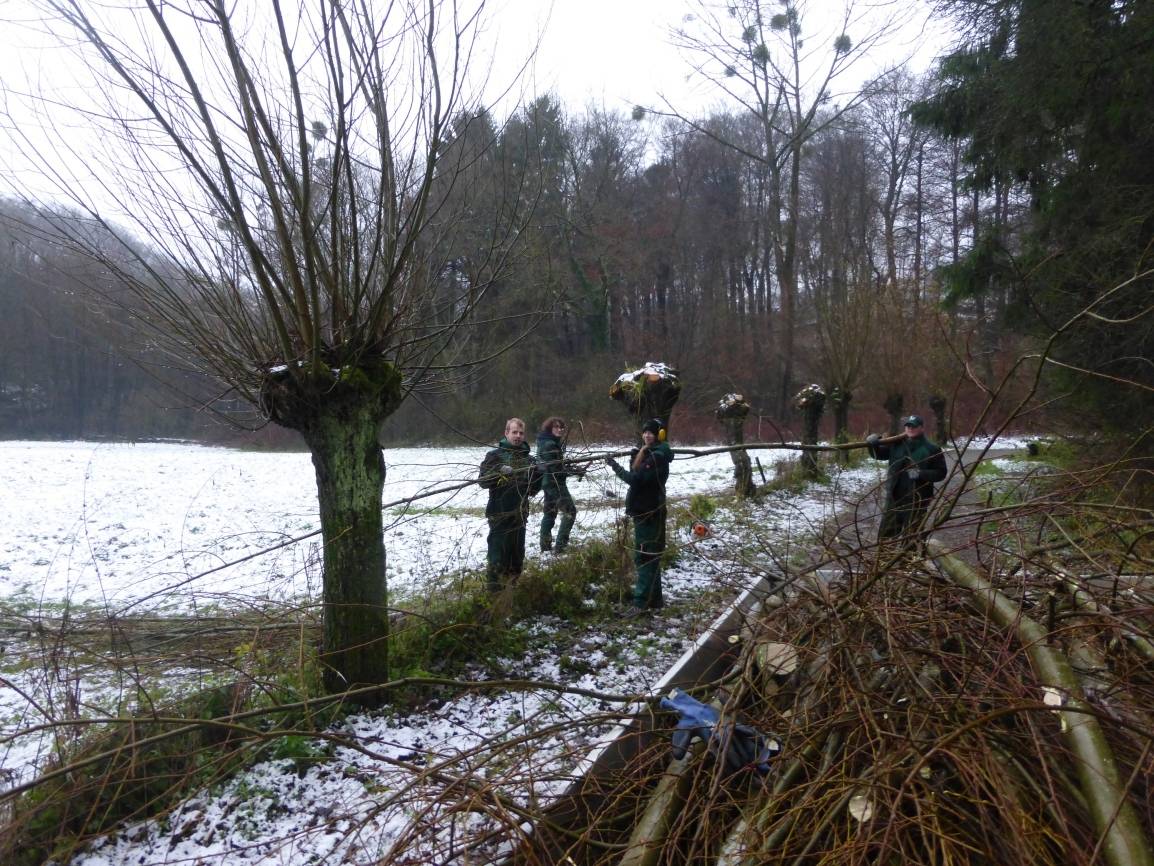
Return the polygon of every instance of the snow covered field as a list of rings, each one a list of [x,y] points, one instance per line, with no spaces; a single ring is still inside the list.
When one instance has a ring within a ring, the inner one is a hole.
[[[134,603],[172,610],[188,610],[194,604],[239,602],[246,598],[288,599],[315,594],[319,584],[319,535],[237,563],[233,562],[319,530],[313,467],[306,453],[258,453],[174,443],[121,444],[4,442],[0,444],[0,466],[5,494],[0,500],[0,598],[35,605],[77,604],[100,605],[115,613]],[[486,491],[475,485],[389,509],[386,539],[390,588],[403,594],[433,576],[480,565],[484,557]],[[391,502],[475,479],[484,448],[407,448],[386,450],[387,477],[384,500]],[[569,482],[580,510],[574,537],[614,519],[624,487],[603,465],[596,463],[585,482]],[[731,475],[731,461],[725,454],[677,462],[669,483],[669,496],[680,497],[725,486]]]
[[[252,453],[174,443],[128,445],[0,442],[0,464],[6,494],[0,501],[0,602],[9,610],[57,612],[67,603],[116,613],[127,609],[184,612],[197,608],[316,596],[320,586],[317,536],[250,558],[244,558],[319,528],[312,471],[308,455]],[[568,772],[611,726],[614,704],[591,697],[538,689],[512,692],[472,692],[419,715],[363,714],[347,718],[320,760],[303,771],[289,759],[265,761],[218,789],[195,795],[165,819],[143,823],[81,854],[73,863],[95,866],[129,863],[295,864],[463,862],[456,842],[492,822],[481,809],[448,814],[437,796],[444,783],[425,771],[430,767],[493,784],[522,806],[564,789]],[[658,618],[609,631],[544,619],[533,627],[540,644],[507,664],[507,676],[620,695],[645,694],[702,629],[702,622],[670,611]],[[664,577],[666,600],[676,603],[723,579],[737,586],[749,565],[723,560],[730,533],[754,531],[780,553],[877,483],[885,466],[872,462],[802,494],[771,494],[738,524],[719,514],[715,537],[700,545],[686,543],[686,554]],[[471,486],[387,511],[392,520],[386,536],[391,591],[415,593],[432,577],[481,565],[484,553],[484,491]],[[42,670],[7,671],[0,685],[0,788],[25,778],[49,745],[43,737],[9,737],[51,713],[51,683]],[[410,448],[387,450],[386,502],[473,479],[484,448]],[[594,534],[618,516],[624,491],[611,472],[596,463],[587,480],[570,484],[580,507],[575,540]],[[723,454],[675,461],[667,490],[673,499],[731,487],[731,458]],[[532,743],[537,760],[495,759],[493,745],[552,725],[567,726]],[[116,704],[118,685],[95,678],[74,684],[82,705],[91,713]],[[583,662],[578,670],[568,669],[549,648],[554,635],[564,632]],[[760,453],[766,471],[782,453]]]

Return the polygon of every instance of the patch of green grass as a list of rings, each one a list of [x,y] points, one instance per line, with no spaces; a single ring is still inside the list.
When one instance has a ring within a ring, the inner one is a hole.
[[[492,662],[525,651],[525,631],[517,625],[547,614],[574,621],[598,616],[610,602],[624,596],[632,579],[630,561],[624,547],[613,540],[593,539],[571,546],[564,555],[529,563],[516,581],[499,593],[490,593],[485,587],[484,574],[460,575],[424,592],[420,598],[400,599],[395,603],[405,612],[395,621],[390,634],[390,664],[394,677],[423,675],[456,676],[471,662]]]
[[[219,783],[271,751],[304,760],[302,731],[322,731],[346,711],[339,703],[311,710],[281,708],[321,693],[321,676],[315,661],[314,633],[303,626],[299,636],[266,644],[254,639],[231,645],[223,641],[213,645],[230,680],[221,671],[197,676],[217,684],[190,691],[186,673],[177,679],[149,669],[113,712],[121,719],[111,724],[84,727],[85,734],[64,747],[43,773],[41,783],[11,804],[8,820],[0,837],[0,862],[20,866],[51,861],[67,862],[86,841],[125,824],[158,816],[192,791]],[[128,650],[194,620],[157,621],[146,616],[138,622],[120,624],[132,639],[120,648]],[[187,671],[188,662],[174,643],[167,647],[174,654],[169,663]],[[204,724],[255,709],[259,714],[229,724]],[[252,621],[236,614],[227,624],[246,628]],[[68,775],[50,779],[44,776],[67,766]],[[83,656],[71,656],[69,664],[84,665]],[[279,731],[286,732],[286,745],[280,745]]]
[[[800,460],[779,459],[773,462],[773,478],[767,483],[758,488],[759,493],[782,492],[800,494],[810,483],[828,483],[829,478],[821,463],[818,464],[819,474],[816,478],[810,475]]]
[[[442,505],[430,508],[415,508],[411,506],[398,506],[386,509],[385,514],[401,517],[427,516],[431,515],[445,517],[485,517],[485,506],[458,506]]]
[[[1062,470],[1072,470],[1084,465],[1088,450],[1085,442],[1079,442],[1062,438],[1032,440],[1030,444],[1035,447],[1027,449],[1024,458],[1030,462],[1046,464]]]
[[[14,866],[31,866],[51,861],[67,862],[87,840],[114,830],[118,826],[156,816],[193,791],[222,781],[278,746],[277,730],[293,731],[299,743],[285,737],[285,755],[303,757],[301,727],[316,731],[333,723],[343,710],[335,704],[307,718],[303,712],[271,709],[267,714],[237,723],[248,732],[224,725],[197,725],[196,721],[220,718],[261,705],[273,707],[291,697],[270,681],[260,690],[238,683],[204,690],[171,705],[94,730],[52,762],[47,771],[70,767],[68,774],[43,782],[14,802],[0,841],[0,862]]]
[[[707,521],[714,517],[718,510],[718,502],[713,498],[704,494],[697,493],[692,495],[689,502],[688,509],[691,516],[697,520],[703,521]]]
[[[845,451],[831,453],[826,459],[836,462],[844,468],[848,469],[855,468],[874,461],[870,458],[868,450],[864,448],[858,448]]]
[[[277,739],[269,753],[269,757],[273,759],[286,759],[292,761],[299,776],[303,776],[310,766],[326,759],[331,755],[331,747],[326,743],[304,735],[291,734]]]

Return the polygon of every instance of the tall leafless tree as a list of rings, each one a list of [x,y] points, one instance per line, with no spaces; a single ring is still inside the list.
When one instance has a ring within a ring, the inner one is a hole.
[[[479,215],[471,210],[473,195],[492,171],[487,147],[452,148],[453,119],[482,116],[470,75],[484,0],[467,9],[455,0],[401,0],[395,3],[283,0],[240,5],[217,0],[158,0],[108,5],[75,0],[40,0],[48,30],[69,43],[92,74],[92,104],[72,104],[101,135],[103,162],[86,153],[89,178],[101,182],[95,194],[59,163],[59,151],[39,150],[42,167],[58,179],[69,204],[109,228],[107,202],[161,257],[137,254],[130,268],[66,224],[58,227],[76,247],[114,268],[126,289],[122,300],[168,347],[261,409],[270,420],[300,432],[313,456],[324,540],[323,663],[326,686],[334,691],[388,679],[388,621],[381,505],[385,468],[377,433],[408,393],[462,362],[460,330],[475,323],[474,313],[505,264],[522,215],[521,205],[498,203]],[[42,118],[59,109],[60,93],[39,93]]]
[[[709,2],[698,2],[697,9],[674,39],[686,51],[698,74],[714,84],[757,120],[761,138],[753,145],[726,139],[725,143],[766,167],[763,208],[766,226],[762,243],[775,278],[778,306],[776,337],[777,380],[774,399],[779,414],[787,414],[794,388],[794,362],[797,328],[799,281],[798,235],[802,214],[802,182],[805,147],[812,137],[860,102],[867,92],[857,88],[836,92],[848,71],[894,30],[908,12],[896,6],[888,10],[847,0],[831,12],[821,12],[800,0],[772,4],[763,0],[736,0],[721,7]]]

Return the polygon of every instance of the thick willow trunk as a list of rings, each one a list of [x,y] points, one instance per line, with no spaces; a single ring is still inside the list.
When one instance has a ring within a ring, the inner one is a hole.
[[[724,396],[719,402],[715,415],[725,431],[725,445],[741,445],[744,441],[743,427],[750,407],[741,394],[731,393]],[[748,452],[742,449],[730,452],[734,466],[735,492],[739,500],[753,496],[756,491],[752,475],[752,465]]]
[[[944,446],[948,440],[949,435],[948,426],[948,420],[946,415],[947,403],[946,399],[940,395],[934,394],[929,399],[929,404],[931,409],[935,416],[936,422],[936,434],[935,441],[939,444]]]
[[[883,407],[889,417],[889,422],[888,435],[892,436],[896,435],[902,431],[902,417],[904,409],[904,396],[900,393],[888,393],[883,402]]]
[[[833,405],[834,421],[834,443],[843,444],[849,442],[848,424],[850,404],[853,396],[852,391],[836,386],[829,393],[829,402]],[[838,453],[838,461],[844,465],[849,463],[849,451],[842,451]]]
[[[301,432],[311,452],[316,478],[323,539],[323,641],[321,657],[325,687],[332,693],[387,681],[389,674],[387,601],[383,534],[382,497],[385,467],[377,436],[381,423],[400,405],[402,376],[392,364],[380,358],[366,358],[358,364],[322,364],[310,372],[285,366],[267,378],[262,393],[262,405],[273,421]],[[377,702],[370,698],[357,701],[365,706]]]
[[[664,428],[668,431],[672,412],[679,399],[681,387],[678,371],[661,362],[650,361],[641,369],[621,374],[609,389],[609,396],[624,405],[629,413],[634,417],[639,442],[642,424],[651,419],[660,419]]]
[[[818,441],[820,421],[824,410],[827,394],[818,384],[812,384],[805,387],[793,397],[793,407],[803,412],[803,425],[802,444],[807,445],[816,445]],[[816,453],[812,451],[803,451],[800,462],[807,475],[812,478],[818,478],[821,472]]]
[[[389,675],[387,597],[381,502],[386,469],[377,436],[380,421],[364,407],[319,417],[306,435],[315,470],[324,545],[323,634],[322,662],[326,688],[331,692],[387,681]]]
[[[729,452],[734,466],[735,492],[738,499],[746,499],[755,494],[755,487],[752,474],[752,463],[747,450],[740,449]],[[732,418],[722,420],[725,436],[724,440],[726,445],[741,445],[744,441],[743,429],[744,419]]]

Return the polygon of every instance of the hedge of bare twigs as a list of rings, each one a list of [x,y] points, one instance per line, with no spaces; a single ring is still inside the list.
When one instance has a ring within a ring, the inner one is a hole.
[[[1154,795],[1154,598],[1152,514],[1141,507],[1093,501],[1087,490],[1060,489],[1086,479],[1052,477],[1043,485],[1021,487],[1001,506],[990,496],[970,496],[968,511],[957,510],[922,553],[829,547],[838,576],[796,578],[745,631],[744,652],[728,683],[709,691],[728,715],[776,736],[786,747],[767,778],[748,772],[728,777],[704,751],[680,764],[654,745],[645,771],[635,766],[619,788],[593,799],[581,834],[544,830],[518,854],[519,862],[594,864],[906,864],[1146,864],[1154,862]],[[795,647],[799,664],[787,674],[758,664],[765,642]]]

